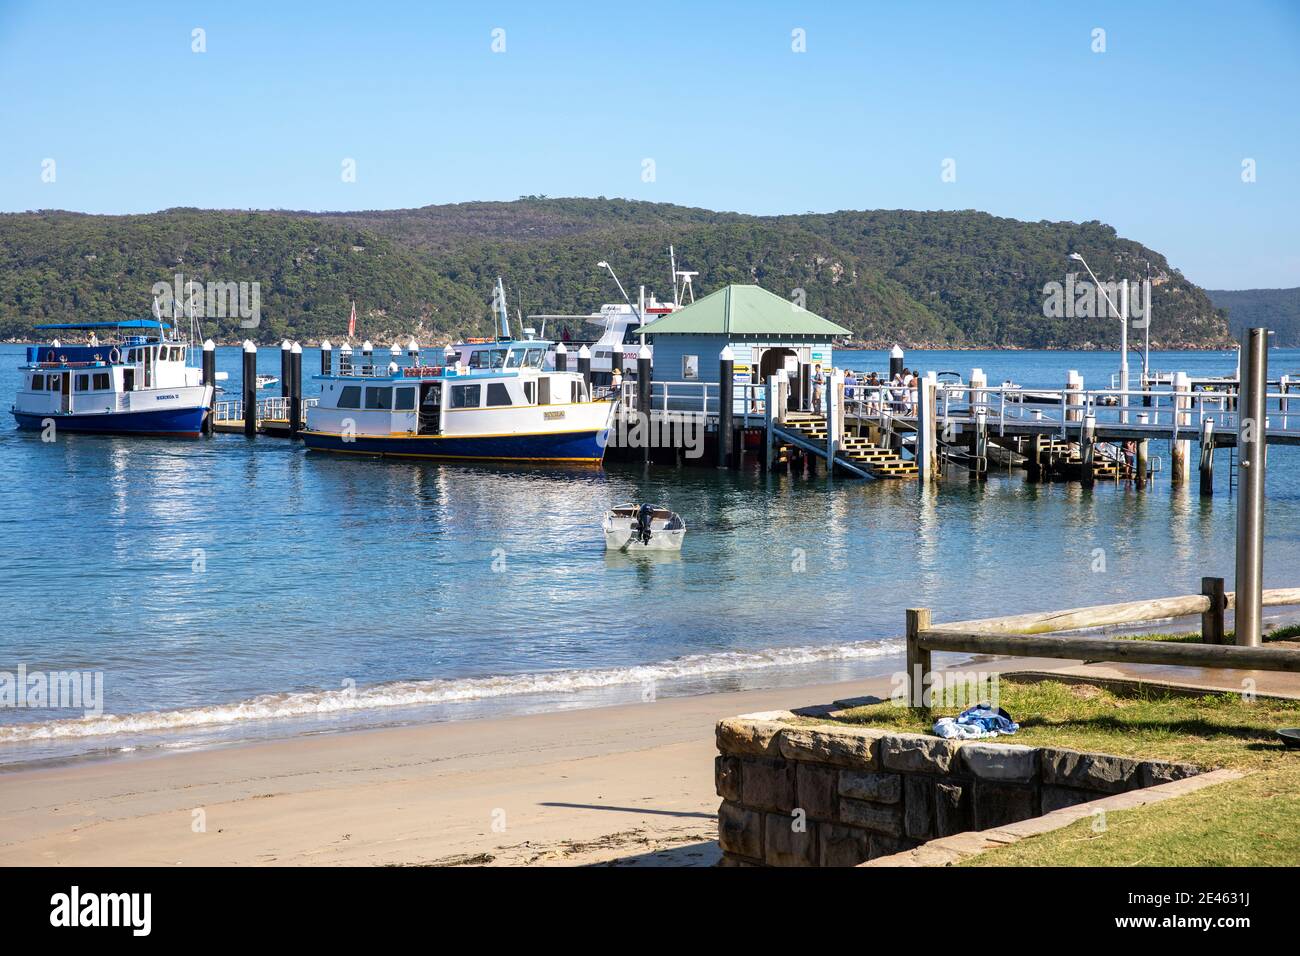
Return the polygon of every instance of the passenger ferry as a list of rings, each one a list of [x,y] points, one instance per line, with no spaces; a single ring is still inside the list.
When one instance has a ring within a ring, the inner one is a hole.
[[[314,377],[321,387],[318,405],[308,408],[306,428],[301,434],[308,449],[345,453],[428,458],[600,463],[616,402],[594,393],[580,372],[547,370],[546,357],[552,343],[537,338],[512,339],[500,279],[497,290],[500,328],[496,341],[468,343],[446,349],[439,365],[422,365],[418,351],[411,365],[351,365],[349,351],[342,351],[339,372]]]
[[[187,365],[188,344],[167,336],[168,325],[154,319],[43,325],[38,330],[90,331],[90,345],[63,345],[56,338],[48,345],[28,346],[26,364],[20,366],[22,381],[11,409],[19,429],[40,430],[51,420],[56,430],[157,436],[198,437],[212,402],[214,385],[202,383],[202,369]],[[98,343],[95,333],[103,330],[124,333],[118,342]]]

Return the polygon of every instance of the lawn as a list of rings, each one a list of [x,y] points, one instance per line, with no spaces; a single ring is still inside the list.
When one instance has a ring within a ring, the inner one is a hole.
[[[1300,865],[1300,751],[1285,751],[1274,732],[1278,727],[1300,727],[1300,702],[1244,698],[1239,695],[1178,696],[1149,689],[1123,696],[1091,685],[1074,685],[1053,681],[1017,683],[1001,680],[998,701],[1021,724],[1021,731],[1003,742],[1055,746],[1127,756],[1193,763],[1206,768],[1228,767],[1244,771],[1245,777],[1161,803],[1107,814],[1103,831],[1096,832],[1091,818],[1054,832],[972,857],[963,865],[1166,865]],[[836,721],[926,733],[932,721],[886,701],[840,713]]]

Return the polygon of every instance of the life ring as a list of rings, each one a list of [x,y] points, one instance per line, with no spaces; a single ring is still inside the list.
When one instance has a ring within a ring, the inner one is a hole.
[[[120,351],[115,347],[110,350],[109,359],[110,364],[119,364],[121,357]]]

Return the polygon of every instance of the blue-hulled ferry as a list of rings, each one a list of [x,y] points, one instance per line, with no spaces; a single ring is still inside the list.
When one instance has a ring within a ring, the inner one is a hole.
[[[615,404],[611,397],[598,396],[579,372],[547,370],[546,356],[553,343],[541,339],[511,338],[501,285],[498,280],[499,334],[495,340],[450,346],[439,354],[440,364],[426,366],[417,353],[411,365],[352,365],[350,348],[342,349],[339,370],[315,377],[321,388],[318,404],[307,409],[306,429],[300,434],[309,450],[402,457],[599,463],[602,459]]]
[[[90,345],[63,345],[56,339],[49,345],[28,346],[26,363],[20,366],[22,381],[11,410],[20,429],[41,430],[51,420],[58,431],[185,437],[198,437],[212,402],[214,385],[202,383],[202,369],[187,365],[189,344],[167,336],[168,325],[153,319],[123,321],[42,325],[37,329],[91,332]],[[100,343],[95,338],[99,331],[120,333],[119,340]]]

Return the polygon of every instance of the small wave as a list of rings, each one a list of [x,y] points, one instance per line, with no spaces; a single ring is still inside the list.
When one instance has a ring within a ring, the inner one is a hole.
[[[265,694],[241,702],[162,711],[88,717],[0,727],[0,744],[66,739],[237,724],[243,722],[333,715],[386,708],[414,707],[534,694],[560,694],[694,678],[709,678],[759,669],[867,659],[899,653],[904,648],[901,640],[856,642],[838,645],[777,648],[751,652],[724,652],[685,656],[658,663],[601,669],[581,669],[469,678],[387,682],[363,688]]]

